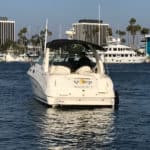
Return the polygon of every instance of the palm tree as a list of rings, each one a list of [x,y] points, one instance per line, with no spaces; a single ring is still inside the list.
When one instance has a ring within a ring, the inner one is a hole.
[[[19,40],[18,38],[18,43],[24,47],[27,46],[28,41],[26,35],[26,34],[28,31],[26,27],[23,27],[18,34]]]
[[[2,51],[6,53],[6,51],[10,49],[14,51],[12,52],[16,52],[18,48],[17,43],[11,40],[7,40],[4,44],[1,45]]]
[[[143,27],[141,30],[141,36],[142,34],[144,38],[146,34],[149,34],[150,30],[150,29]]]
[[[141,30],[141,34],[143,37],[141,41],[141,43],[142,41],[144,45],[142,46],[146,48],[146,36],[145,38],[146,34],[149,34],[150,30],[150,29],[143,27]]]
[[[131,18],[129,22],[129,24],[127,28],[125,29],[131,34],[132,38],[132,45],[134,48],[135,44],[135,39],[137,32],[139,32],[141,30],[141,26],[138,24],[134,24],[136,23],[136,19],[135,18]]]
[[[45,30],[41,30],[39,37],[41,46],[42,46],[43,51],[44,49],[45,36],[46,28]],[[48,31],[48,36],[51,36],[52,34],[52,32],[48,30],[47,33]]]
[[[39,34],[36,34],[32,36],[30,40],[30,42],[31,42],[33,46],[37,46],[40,45],[40,38]]]
[[[122,43],[125,43],[127,41],[123,38],[126,34],[126,32],[125,31],[117,30],[116,29],[116,34],[118,34],[120,39]]]
[[[108,35],[111,36],[113,35],[112,28],[108,28]]]

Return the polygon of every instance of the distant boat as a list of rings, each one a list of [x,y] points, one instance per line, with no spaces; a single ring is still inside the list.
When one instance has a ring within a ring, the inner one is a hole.
[[[27,56],[31,58],[35,58],[39,57],[39,53],[38,52],[30,51],[27,53]]]
[[[29,60],[29,59],[26,54],[15,55],[12,53],[7,53],[5,56],[5,61],[8,62],[28,62]]]
[[[2,53],[0,53],[0,62],[3,61],[5,61],[6,54]]]
[[[99,52],[99,54],[104,56],[104,62],[107,63],[141,63],[145,62],[146,58],[146,57],[145,53],[140,53],[137,49],[137,51],[132,49],[131,47],[121,44],[120,45],[120,40],[114,40],[110,42],[109,41],[108,45],[104,46],[105,52]]]

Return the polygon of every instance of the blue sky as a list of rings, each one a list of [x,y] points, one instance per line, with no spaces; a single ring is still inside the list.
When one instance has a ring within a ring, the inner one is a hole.
[[[29,36],[35,33],[37,33],[44,28],[46,17],[49,21],[49,29],[53,34],[52,38],[57,38],[61,35],[64,38],[64,32],[71,27],[72,23],[77,22],[81,19],[98,19],[98,6],[100,3],[101,11],[100,15],[102,20],[106,23],[110,24],[114,31],[118,28],[124,30],[128,24],[129,19],[132,17],[136,18],[138,24],[142,25],[142,26],[150,28],[150,0],[0,0],[0,16],[5,16],[12,20],[16,20],[16,34],[23,26],[27,27],[29,32]],[[59,29],[61,25],[61,30]]]

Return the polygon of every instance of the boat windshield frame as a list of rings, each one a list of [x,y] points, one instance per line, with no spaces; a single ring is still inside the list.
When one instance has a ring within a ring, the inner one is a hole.
[[[72,72],[73,72],[82,66],[89,66],[91,69],[95,67],[98,62],[99,59],[98,58],[97,51],[106,51],[103,47],[95,44],[84,41],[78,40],[60,39],[56,40],[54,40],[48,43],[47,44],[47,48],[51,49],[50,50],[49,53],[49,65],[57,65],[66,66],[70,68],[71,68]],[[94,57],[96,58],[96,62],[93,62],[88,56],[88,55],[91,51],[93,56]],[[65,59],[61,57],[65,54],[66,56],[66,58]],[[52,58],[51,53],[54,54]],[[58,62],[56,61],[59,56]],[[72,55],[72,58],[69,56]],[[68,64],[69,61],[69,66]],[[84,52],[84,56],[83,54]],[[61,60],[62,58],[62,62]],[[68,56],[70,57],[67,57]]]
[[[76,44],[81,45],[84,47],[85,47],[85,49],[93,51],[91,50],[95,50],[106,51],[103,47],[92,43],[80,40],[76,40],[64,39],[56,39],[58,40],[54,40],[50,42],[48,42],[46,47],[52,49],[60,50],[59,49],[59,48],[72,45],[72,44]]]

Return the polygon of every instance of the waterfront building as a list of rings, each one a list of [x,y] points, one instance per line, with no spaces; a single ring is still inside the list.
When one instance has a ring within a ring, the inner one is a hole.
[[[5,42],[9,40],[14,41],[15,41],[15,21],[11,21],[6,19],[7,20],[2,20],[0,17],[0,45],[5,43]]]
[[[149,56],[150,56],[150,35],[146,35],[145,37],[146,41],[146,55]]]
[[[101,21],[97,20],[90,20],[82,19],[84,20],[79,20],[79,22],[78,23],[74,23],[72,24],[72,28],[70,30],[66,31],[66,35],[67,35],[69,39],[74,39],[81,40],[94,43],[95,44],[102,45],[107,43],[108,32],[109,24],[105,24]]]

